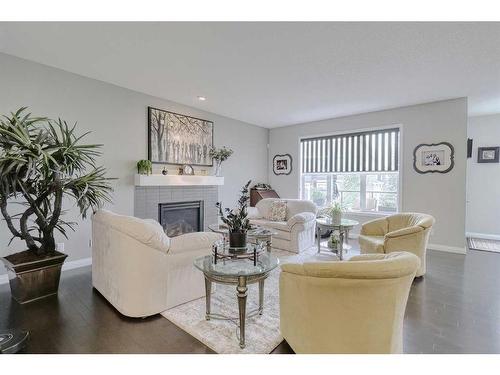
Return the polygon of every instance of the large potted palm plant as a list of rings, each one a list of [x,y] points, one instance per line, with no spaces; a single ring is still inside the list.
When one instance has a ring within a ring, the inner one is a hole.
[[[86,134],[80,136],[76,135],[76,124],[71,127],[64,121],[31,116],[24,107],[15,112],[0,118],[0,209],[5,222],[13,237],[25,241],[27,249],[7,256],[2,259],[8,269],[11,292],[14,299],[21,303],[27,302],[57,293],[62,265],[67,255],[56,251],[55,231],[67,237],[67,229],[74,230],[75,223],[63,220],[63,200],[72,199],[76,202],[81,217],[85,218],[89,209],[96,210],[109,200],[112,189],[105,175],[105,168],[95,165],[95,160],[100,154],[101,145],[91,144],[82,144],[81,140]],[[10,212],[12,207],[17,208],[15,213]]]

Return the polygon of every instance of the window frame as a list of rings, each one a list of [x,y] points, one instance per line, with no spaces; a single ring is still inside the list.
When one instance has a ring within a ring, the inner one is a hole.
[[[298,191],[298,198],[302,199],[303,188],[302,183],[302,177],[304,174],[309,175],[315,175],[313,174],[323,175],[329,173],[302,173],[302,162],[303,158],[301,144],[303,139],[309,139],[313,137],[321,137],[349,135],[358,132],[381,131],[388,129],[395,128],[399,129],[398,161],[399,163],[397,172],[393,171],[389,172],[368,172],[364,171],[358,172],[344,172],[330,173],[333,174],[356,173],[357,174],[375,174],[380,173],[384,174],[393,173],[398,173],[397,211],[393,212],[371,211],[350,211],[346,214],[356,216],[356,215],[365,216],[385,216],[404,211],[403,204],[403,177],[404,173],[403,166],[405,161],[403,152],[404,142],[404,128],[403,124],[392,124],[378,127],[360,128],[349,130],[342,130],[342,131],[303,135],[298,137],[297,147],[299,158],[299,173],[297,174],[299,190]],[[384,192],[376,192],[380,194]],[[394,192],[386,192],[390,194]]]

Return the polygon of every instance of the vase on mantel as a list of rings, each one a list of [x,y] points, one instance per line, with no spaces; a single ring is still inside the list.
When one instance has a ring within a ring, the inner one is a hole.
[[[216,162],[215,168],[216,166],[215,173],[214,175],[218,177],[221,177],[221,167],[222,161],[218,160]]]

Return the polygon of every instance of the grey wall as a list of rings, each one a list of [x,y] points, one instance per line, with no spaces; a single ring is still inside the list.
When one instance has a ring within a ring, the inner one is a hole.
[[[467,232],[482,236],[492,236],[500,239],[500,164],[496,163],[477,163],[477,157],[478,147],[500,146],[500,114],[495,115],[484,116],[469,118],[468,131],[468,137],[473,139],[473,156],[467,160],[468,167],[467,170]]]
[[[400,170],[402,171],[402,205],[401,210],[423,212],[431,214],[437,219],[431,240],[435,248],[452,251],[464,251],[465,219],[466,140],[467,124],[467,100],[463,98],[431,103],[357,115],[280,128],[270,129],[270,164],[274,155],[288,153],[292,155],[294,164],[293,172],[287,176],[275,176],[270,165],[269,181],[282,197],[296,198],[299,194],[299,138],[301,137],[376,127],[402,125],[402,161]],[[414,171],[412,155],[415,145],[434,142],[449,141],[455,148],[455,168],[447,174],[419,174]],[[362,222],[374,217],[360,216]]]
[[[220,190],[220,197],[226,205],[231,205],[236,201],[239,188],[249,179],[259,182],[267,182],[267,154],[268,130],[245,123],[129,90],[0,53],[0,114],[6,114],[22,106],[28,106],[33,114],[55,118],[60,117],[71,123],[78,121],[79,132],[92,131],[86,141],[104,144],[102,162],[109,170],[109,175],[118,178],[115,184],[114,203],[111,209],[122,214],[133,214],[134,198],[133,178],[136,160],[147,158],[147,105],[194,116],[214,121],[215,127],[214,141],[216,146],[226,145],[234,149],[234,155],[222,165],[226,183]],[[65,241],[65,248],[71,261],[91,256],[88,244],[90,236],[90,222],[86,220],[78,226],[78,230],[70,235],[69,241]],[[8,248],[7,243],[11,237],[3,221],[0,225],[0,255],[4,256],[12,252],[23,250],[23,243],[15,242]],[[69,218],[76,218],[75,209],[67,206],[70,210]]]

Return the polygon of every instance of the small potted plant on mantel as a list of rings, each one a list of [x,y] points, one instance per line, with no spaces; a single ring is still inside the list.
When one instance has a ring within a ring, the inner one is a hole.
[[[79,143],[82,137],[75,134],[76,125],[70,128],[65,121],[34,117],[25,113],[26,108],[21,108],[15,113],[0,119],[0,207],[1,213],[13,237],[25,241],[27,250],[1,258],[8,269],[11,292],[14,299],[20,303],[24,303],[57,293],[62,265],[67,255],[56,251],[55,230],[67,238],[66,229],[74,230],[75,223],[63,221],[63,200],[73,197],[81,215],[84,219],[89,208],[95,211],[107,201],[111,201],[112,189],[105,175],[106,169],[95,165],[95,158],[100,155],[100,145]],[[17,209],[12,216],[8,211],[8,202],[14,204]]]
[[[137,170],[138,174],[144,175],[148,175],[152,174],[152,162],[149,160],[139,160],[137,163]]]
[[[228,208],[223,210],[221,202],[216,203],[221,219],[226,226],[228,227],[229,235],[230,248],[242,248],[246,247],[247,232],[251,227],[248,217],[247,209],[249,198],[249,186],[252,181],[248,181],[243,187],[238,202],[238,206],[232,210]],[[225,215],[223,211],[225,211]]]
[[[216,164],[215,176],[221,176],[221,166],[222,162],[226,160],[233,154],[233,150],[229,148],[226,148],[226,146],[223,146],[223,147],[219,149],[212,147],[209,152],[209,156],[214,160],[215,160]]]

